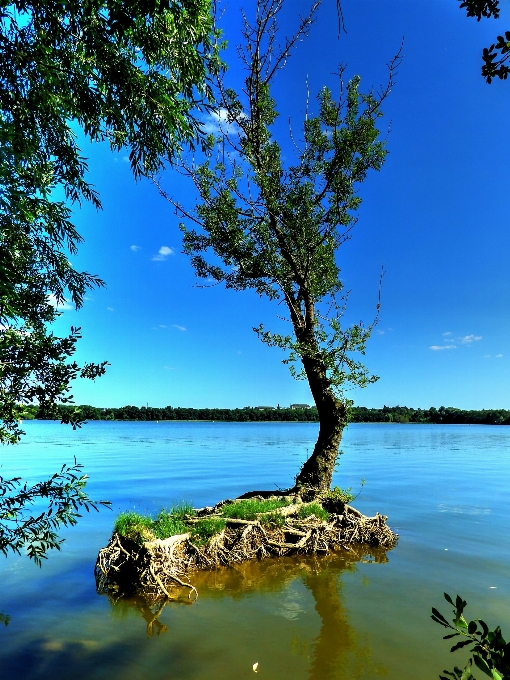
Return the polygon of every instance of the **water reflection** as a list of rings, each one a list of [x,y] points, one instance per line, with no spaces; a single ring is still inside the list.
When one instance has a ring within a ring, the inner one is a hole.
[[[256,639],[268,633],[279,651],[279,661],[287,668],[285,661],[292,659],[293,671],[285,675],[261,662],[258,672],[266,678],[306,678],[310,680],[353,680],[363,677],[386,674],[386,670],[372,661],[369,635],[358,635],[349,622],[349,614],[342,601],[342,572],[355,571],[357,561],[383,563],[389,561],[384,551],[358,548],[349,552],[341,550],[321,557],[305,556],[246,562],[227,569],[195,573],[192,579],[200,594],[197,609],[207,601],[211,604],[220,629],[226,621],[228,630],[229,602],[248,607],[243,615],[249,617],[253,647],[257,647]],[[141,617],[146,624],[138,629],[149,637],[175,631],[172,621],[173,615],[182,604],[190,602],[187,589],[171,601],[162,602],[152,609],[142,597],[115,599],[110,598],[113,618]],[[257,607],[255,602],[269,598],[265,607]],[[300,622],[302,622],[290,636],[287,629]]]

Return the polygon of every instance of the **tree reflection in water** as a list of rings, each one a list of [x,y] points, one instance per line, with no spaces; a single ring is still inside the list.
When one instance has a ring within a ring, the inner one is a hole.
[[[294,654],[299,647],[307,658],[308,680],[354,680],[370,674],[385,675],[385,670],[371,661],[371,650],[367,640],[361,640],[349,622],[348,613],[341,600],[342,586],[341,576],[343,572],[356,570],[356,562],[368,562],[383,563],[389,561],[385,551],[356,545],[349,552],[342,550],[332,552],[322,557],[306,555],[246,562],[234,566],[213,571],[195,572],[192,579],[202,600],[228,598],[240,600],[256,593],[277,593],[285,590],[293,581],[300,580],[313,597],[315,608],[322,624],[315,640],[294,640]],[[166,632],[169,628],[159,620],[168,603],[173,606],[190,603],[187,590],[183,592],[176,591],[176,599],[164,601],[151,608],[142,597],[115,599],[110,597],[114,617],[123,618],[134,614],[142,617],[146,623],[146,632],[149,637]],[[254,619],[253,626],[260,625],[260,619]]]

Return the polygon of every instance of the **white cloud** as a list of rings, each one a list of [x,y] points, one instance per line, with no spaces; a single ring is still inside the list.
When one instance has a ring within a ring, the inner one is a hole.
[[[441,335],[446,336],[451,336],[452,334],[452,332],[445,332]]]
[[[187,330],[186,327],[176,324],[172,324],[173,327],[181,331],[185,331]]]
[[[174,254],[174,253],[173,249],[167,246],[162,246],[159,250],[157,255],[152,258],[153,261],[164,261],[169,255]]]
[[[47,302],[56,309],[60,311],[72,310],[74,307],[70,304],[68,300],[64,298],[64,302],[58,302],[56,296],[52,294],[47,296]]]
[[[502,358],[503,356],[502,354],[498,354],[494,356],[497,358]]]
[[[238,126],[232,122],[228,122],[228,114],[226,109],[219,109],[218,111],[212,112],[208,115],[206,122],[203,125],[204,132],[207,134],[217,134],[221,132],[227,135],[236,135],[239,133]]]
[[[107,307],[107,311],[114,311],[114,308],[110,307]]]
[[[470,344],[470,343],[478,341],[482,339],[482,336],[478,336],[471,334],[472,335],[467,335],[461,338],[459,338],[459,341],[464,344]]]
[[[444,345],[442,346],[434,345],[429,347],[431,348],[429,349],[436,351],[443,350],[456,349],[456,346],[454,345]]]
[[[375,332],[379,335],[384,335],[385,333],[385,331],[383,330],[378,330]]]
[[[162,324],[159,324],[159,327],[162,328],[167,328],[167,326]]]
[[[125,155],[123,156],[122,157],[122,161],[128,163],[129,161],[129,156]]]
[[[132,251],[137,251],[141,249],[141,247],[137,245],[131,245],[130,248]]]
[[[489,354],[485,354],[483,358],[491,358],[491,355]]]

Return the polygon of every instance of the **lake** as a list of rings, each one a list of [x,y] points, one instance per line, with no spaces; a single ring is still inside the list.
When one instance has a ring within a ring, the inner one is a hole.
[[[508,497],[510,465],[510,426],[353,424],[345,431],[339,468],[333,483],[359,491],[361,478],[367,481],[353,505],[366,514],[384,513],[401,540],[390,553],[333,553],[323,558],[301,557],[266,560],[195,575],[199,598],[192,604],[169,602],[158,612],[136,599],[114,603],[96,594],[93,569],[98,550],[107,543],[116,513],[127,508],[153,512],[185,499],[198,507],[254,489],[287,488],[313,446],[317,432],[316,423],[90,422],[77,432],[56,423],[32,421],[24,424],[27,435],[19,446],[3,448],[0,473],[5,478],[18,475],[36,482],[76,456],[89,476],[88,493],[94,498],[111,500],[113,509],[85,515],[76,527],[66,531],[61,553],[54,551],[41,569],[15,554],[0,562],[1,586],[0,610],[11,617],[8,627],[0,626],[0,679],[5,680],[147,680],[237,680],[243,678],[278,680],[352,680],[357,679],[426,680],[463,663],[466,653],[449,654],[449,641],[442,641],[444,629],[430,620],[431,605],[449,615],[442,593],[461,594],[468,602],[467,617],[481,617],[510,635],[510,540],[508,528]]]

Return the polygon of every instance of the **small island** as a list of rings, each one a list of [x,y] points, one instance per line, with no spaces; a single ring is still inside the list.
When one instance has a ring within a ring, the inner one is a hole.
[[[265,492],[251,492],[233,500],[224,500],[211,507],[195,509],[183,503],[169,512],[161,511],[155,519],[133,512],[121,513],[115,523],[113,534],[108,545],[99,551],[95,569],[97,591],[115,598],[139,594],[152,604],[166,598],[179,599],[179,590],[188,589],[188,598],[195,598],[199,595],[192,581],[192,571],[228,566],[248,560],[288,555],[325,553],[335,549],[351,550],[351,546],[362,545],[367,552],[372,548],[392,549],[399,538],[386,524],[387,517],[378,514],[368,518],[347,503],[353,500],[352,494],[335,487],[322,494],[300,493],[295,490],[276,495]]]

